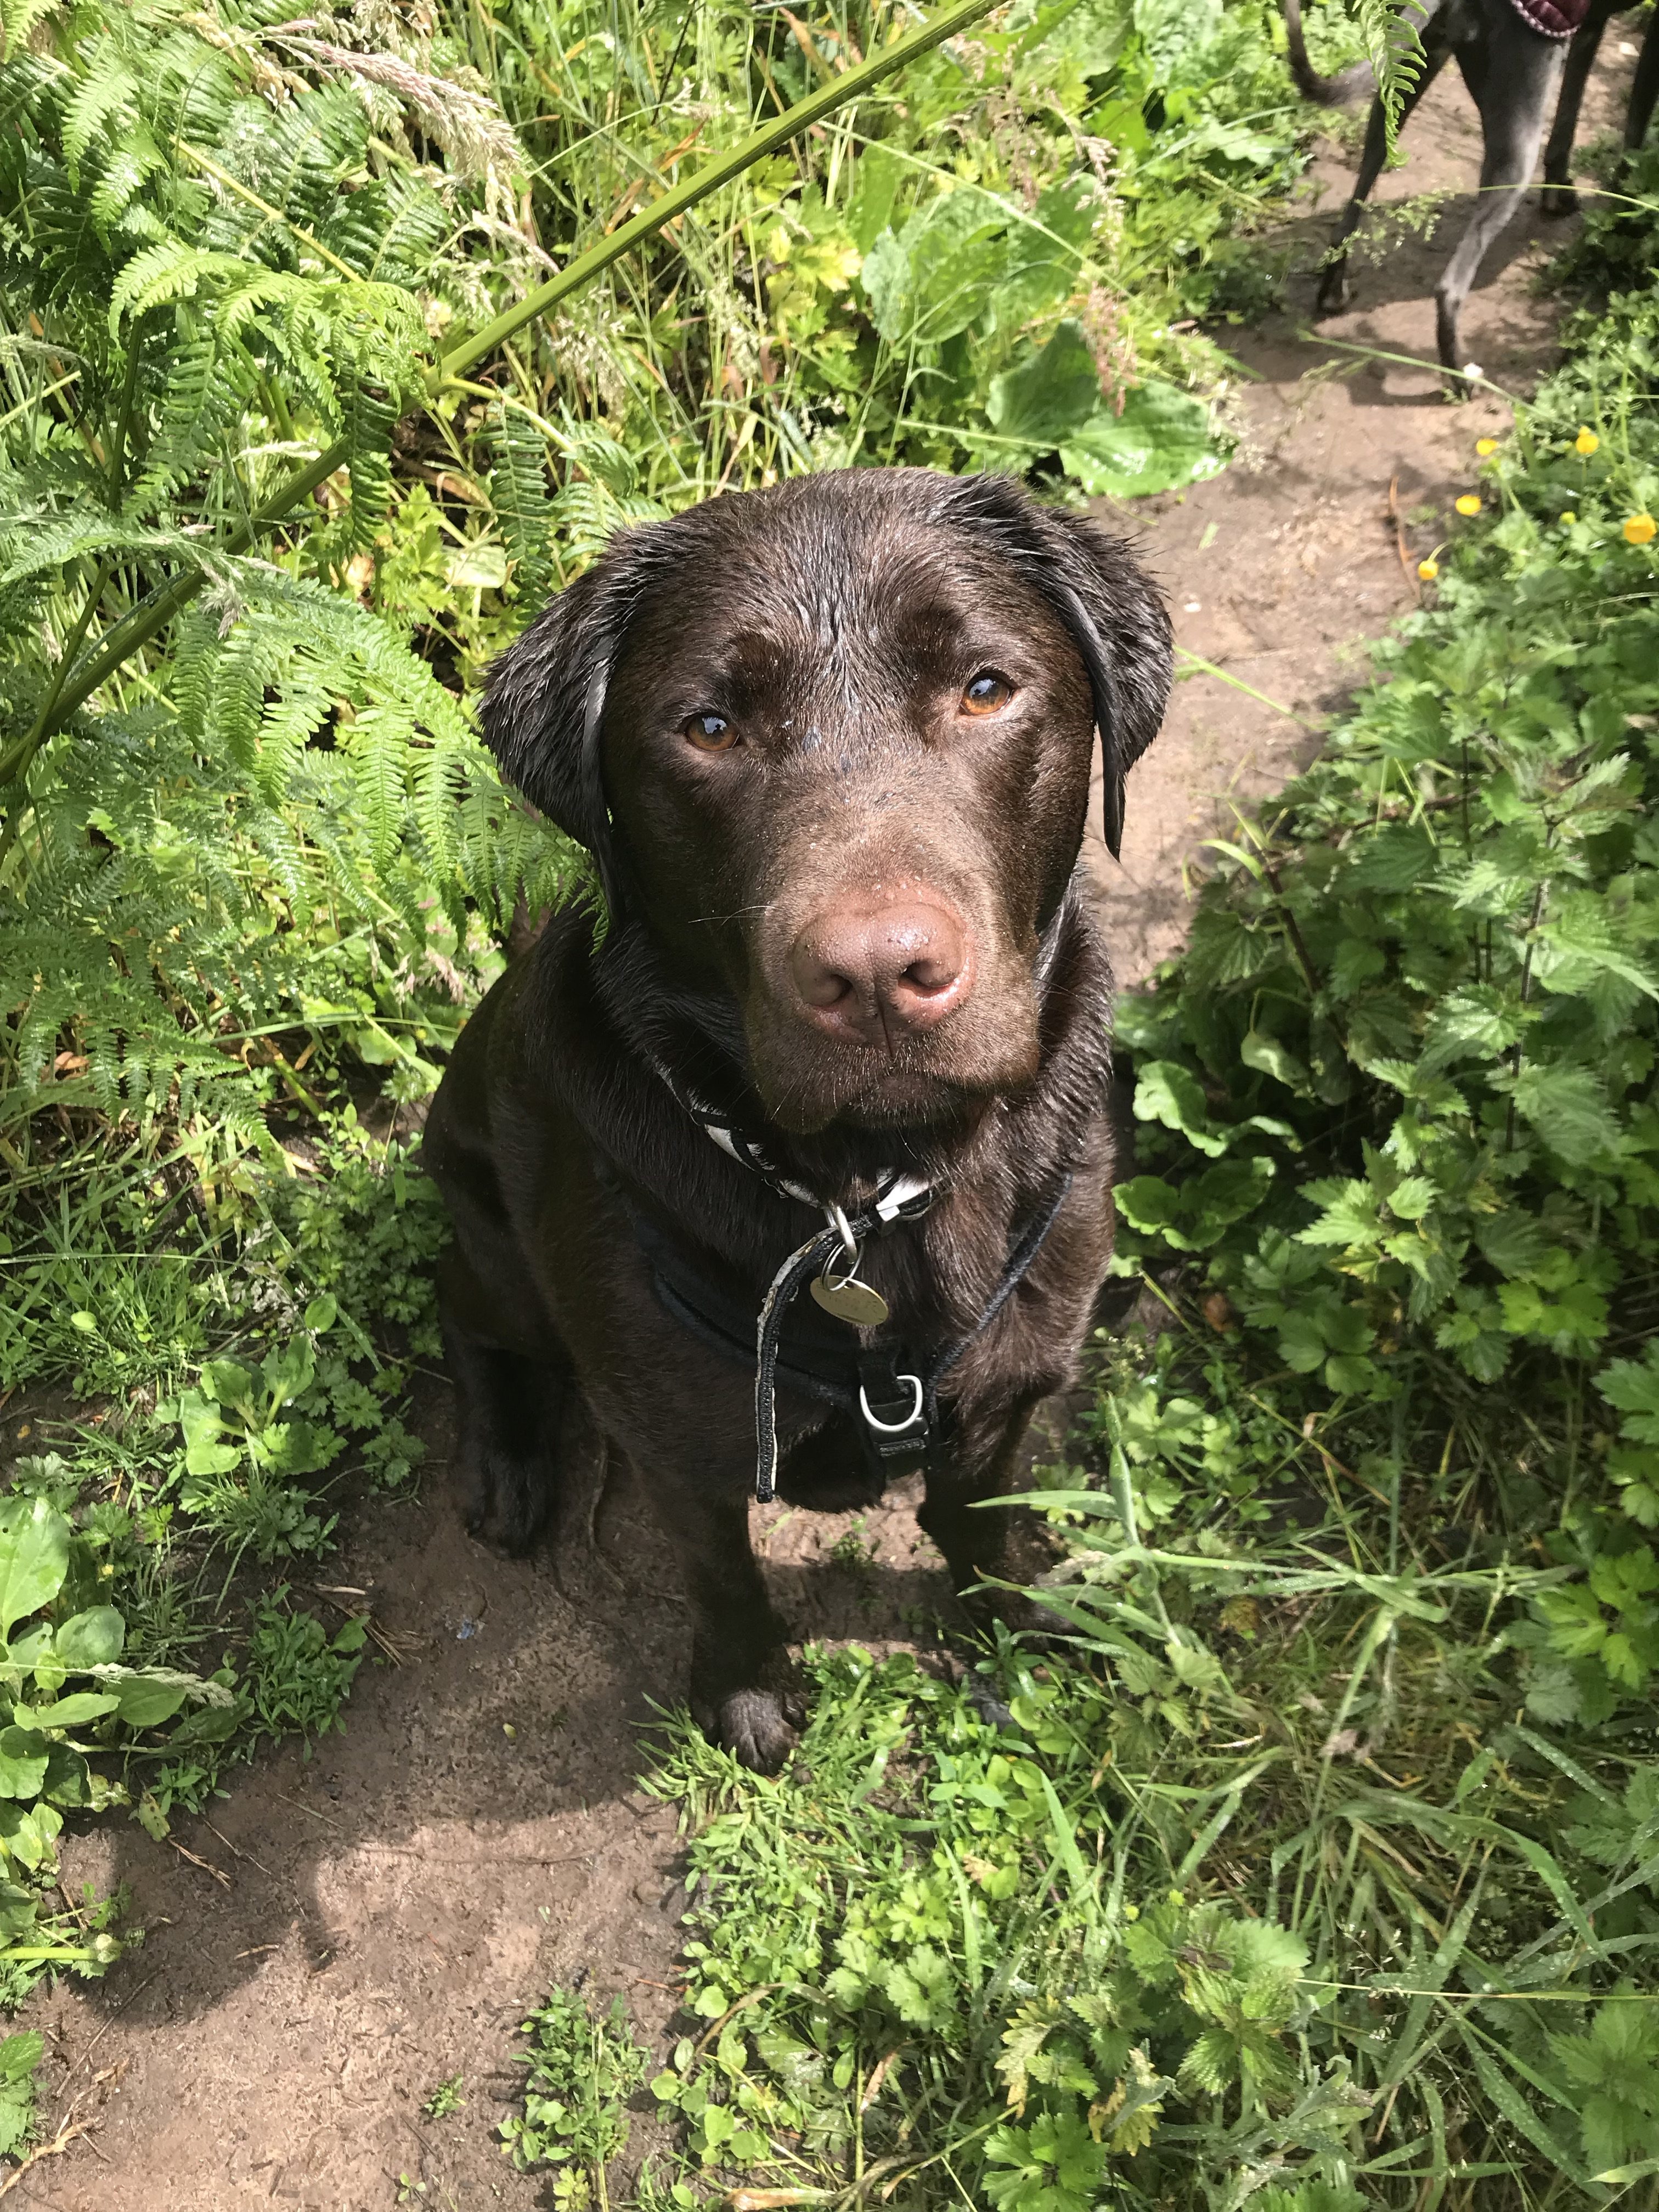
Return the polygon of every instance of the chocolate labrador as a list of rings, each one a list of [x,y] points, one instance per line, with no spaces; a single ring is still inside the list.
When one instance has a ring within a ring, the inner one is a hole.
[[[926,1468],[923,1521],[960,1589],[1007,1566],[1012,1513],[971,1509],[1015,1487],[1017,1450],[1033,1407],[1072,1378],[1111,1250],[1110,969],[1077,872],[1097,726],[1103,742],[1107,838],[1116,851],[1125,772],[1158,732],[1171,676],[1170,627],[1161,599],[1118,538],[999,479],[873,469],[807,477],[622,532],[492,670],[483,726],[507,778],[597,860],[605,912],[580,900],[559,912],[468,1023],[431,1111],[425,1150],[456,1230],[440,1286],[472,1525],[516,1552],[532,1545],[556,1501],[562,1440],[577,1407],[638,1472],[684,1569],[695,1623],[690,1699],[705,1728],[753,1767],[775,1770],[792,1746],[795,1700],[785,1638],[750,1548],[750,1496],[842,1509],[874,1498],[895,1468]]]

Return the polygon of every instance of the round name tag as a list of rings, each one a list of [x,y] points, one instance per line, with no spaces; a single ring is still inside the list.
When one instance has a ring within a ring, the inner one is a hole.
[[[836,1278],[825,1272],[810,1284],[811,1294],[819,1306],[836,1318],[859,1328],[876,1328],[887,1322],[890,1310],[885,1299],[874,1289],[854,1277]]]

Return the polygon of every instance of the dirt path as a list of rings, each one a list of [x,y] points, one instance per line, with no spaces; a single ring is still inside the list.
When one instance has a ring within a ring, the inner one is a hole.
[[[1554,304],[1534,295],[1534,276],[1571,228],[1540,216],[1535,191],[1490,255],[1462,320],[1465,349],[1494,386],[1463,404],[1447,405],[1429,368],[1342,356],[1340,343],[1427,363],[1434,358],[1433,288],[1467,220],[1479,158],[1479,129],[1467,94],[1449,69],[1413,116],[1404,139],[1408,166],[1385,174],[1374,198],[1380,209],[1448,194],[1427,239],[1384,216],[1374,258],[1361,249],[1351,263],[1352,305],[1305,342],[1315,290],[1310,275],[1291,282],[1286,310],[1251,330],[1218,334],[1244,371],[1236,394],[1242,453],[1224,474],[1181,495],[1136,504],[1127,514],[1170,596],[1178,645],[1234,680],[1217,680],[1186,660],[1163,734],[1129,780],[1121,868],[1093,846],[1119,981],[1138,981],[1178,947],[1186,923],[1182,867],[1206,836],[1230,834],[1232,803],[1273,792],[1314,754],[1322,728],[1362,672],[1364,647],[1417,599],[1416,558],[1453,532],[1452,500],[1475,484],[1475,440],[1501,434],[1511,418],[1501,392],[1528,392],[1556,362]],[[1350,188],[1353,155],[1327,148],[1313,167],[1320,209],[1281,234],[1304,268],[1310,268]],[[1579,143],[1622,122],[1636,49],[1613,28],[1585,101]],[[1411,561],[1403,564],[1389,504],[1391,483]]]
[[[451,1439],[447,1391],[434,1388],[426,1414],[434,1468],[422,1504],[374,1508],[322,1579],[367,1593],[404,1659],[362,1672],[343,1736],[262,1761],[206,1819],[177,1823],[177,1850],[119,1827],[76,1839],[64,1853],[68,1883],[126,1881],[148,1942],[102,1984],[66,1986],[29,2008],[48,2038],[43,2118],[92,2119],[97,2132],[20,2179],[17,2202],[71,2212],[217,2212],[265,2205],[363,2212],[407,2203],[461,2212],[547,2204],[546,2179],[515,2175],[492,2136],[514,2084],[513,2027],[556,1979],[627,1991],[645,2033],[667,2022],[682,1906],[672,1814],[635,1790],[637,1726],[684,1682],[684,1614],[641,1498],[614,1498],[598,1532],[615,1569],[586,1556],[563,1589],[549,1567],[503,1562],[461,1535],[441,1472]],[[1245,458],[1218,479],[1133,515],[1174,602],[1179,642],[1277,707],[1201,674],[1182,684],[1165,733],[1132,779],[1122,869],[1096,853],[1119,975],[1133,981],[1176,946],[1184,922],[1182,863],[1230,819],[1229,801],[1271,790],[1306,758],[1360,666],[1360,648],[1415,598],[1387,513],[1392,478],[1413,552],[1444,534],[1450,499],[1471,483],[1474,441],[1506,420],[1495,395],[1451,409],[1424,369],[1378,365],[1309,379],[1334,353],[1295,334],[1312,295],[1307,278],[1292,286],[1293,313],[1235,337]],[[908,1633],[949,1596],[902,1492],[862,1525],[769,1513],[763,1536],[781,1603],[804,1635],[876,1639]],[[1506,238],[1468,310],[1468,347],[1497,384],[1525,389],[1553,360],[1551,313],[1528,292],[1547,229],[1531,211]],[[1357,306],[1322,335],[1425,357],[1442,250],[1411,240],[1357,276]],[[1384,179],[1383,198],[1468,185],[1476,134],[1462,90],[1443,79],[1411,128],[1411,168]],[[1588,124],[1611,119],[1630,61],[1614,51],[1592,90]],[[422,2107],[441,2080],[460,2074],[465,2106],[433,2120]],[[1329,211],[1349,169],[1340,155],[1320,162]],[[1326,216],[1297,229],[1322,240]]]

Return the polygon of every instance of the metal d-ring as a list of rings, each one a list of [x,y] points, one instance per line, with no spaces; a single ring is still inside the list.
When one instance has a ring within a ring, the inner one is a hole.
[[[831,1226],[836,1229],[842,1240],[846,1261],[843,1279],[855,1273],[860,1256],[860,1247],[853,1232],[849,1220],[843,1208],[838,1203],[831,1202],[824,1207]]]
[[[924,1406],[924,1387],[920,1376],[908,1373],[896,1375],[895,1379],[897,1382],[908,1384],[914,1393],[914,1403],[910,1413],[901,1422],[889,1423],[878,1418],[872,1413],[864,1385],[860,1384],[859,1393],[860,1409],[868,1425],[878,1432],[886,1434],[901,1434],[915,1425],[921,1418]]]

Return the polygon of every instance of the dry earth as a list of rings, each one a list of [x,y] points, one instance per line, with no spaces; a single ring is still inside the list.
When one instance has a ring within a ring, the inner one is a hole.
[[[64,1854],[69,1883],[126,1881],[148,1941],[100,1984],[63,1986],[29,2008],[48,2039],[42,2115],[51,2132],[70,2116],[94,2129],[12,2183],[19,2203],[69,2212],[231,2212],[263,2205],[367,2212],[406,2202],[462,2212],[547,2204],[546,2180],[514,2173],[492,2137],[514,2081],[513,2027],[556,1979],[627,1993],[644,2033],[660,2034],[672,2010],[680,1890],[673,1814],[636,1789],[636,1729],[682,1686],[685,1620],[642,1498],[615,1496],[568,1588],[548,1564],[504,1563],[460,1534],[443,1475],[451,1432],[447,1389],[434,1382],[425,1408],[433,1469],[420,1504],[373,1506],[326,1575],[344,1605],[365,1593],[403,1657],[361,1674],[344,1735],[261,1760],[206,1820],[180,1820],[169,1846],[127,1826],[76,1838]],[[1233,804],[1270,791],[1305,759],[1363,667],[1363,647],[1416,596],[1389,514],[1392,483],[1412,553],[1446,534],[1450,500],[1471,483],[1474,441],[1505,423],[1497,392],[1449,407],[1426,368],[1337,353],[1328,339],[1424,360],[1431,349],[1431,288],[1445,249],[1408,238],[1358,276],[1353,312],[1303,337],[1312,281],[1292,281],[1290,313],[1233,335],[1243,457],[1221,477],[1133,515],[1174,603],[1180,645],[1231,680],[1188,670],[1160,741],[1131,779],[1122,868],[1094,851],[1120,975],[1137,979],[1180,942],[1186,867],[1206,836],[1227,831]],[[915,1638],[948,1595],[901,1492],[861,1527],[768,1513],[761,1535],[781,1603],[804,1637]],[[1553,361],[1552,313],[1530,286],[1552,233],[1530,210],[1495,252],[1468,310],[1467,345],[1498,386],[1525,391]],[[1410,167],[1384,179],[1382,199],[1468,187],[1477,158],[1473,112],[1460,87],[1443,78],[1410,130]],[[1619,108],[1631,61],[1613,38],[1586,118],[1602,128]],[[1335,152],[1317,165],[1328,212],[1292,227],[1310,260],[1349,169]],[[428,2121],[422,2101],[459,2072],[467,2102],[452,2117]],[[861,1569],[830,1555],[847,1536],[874,1554]]]

